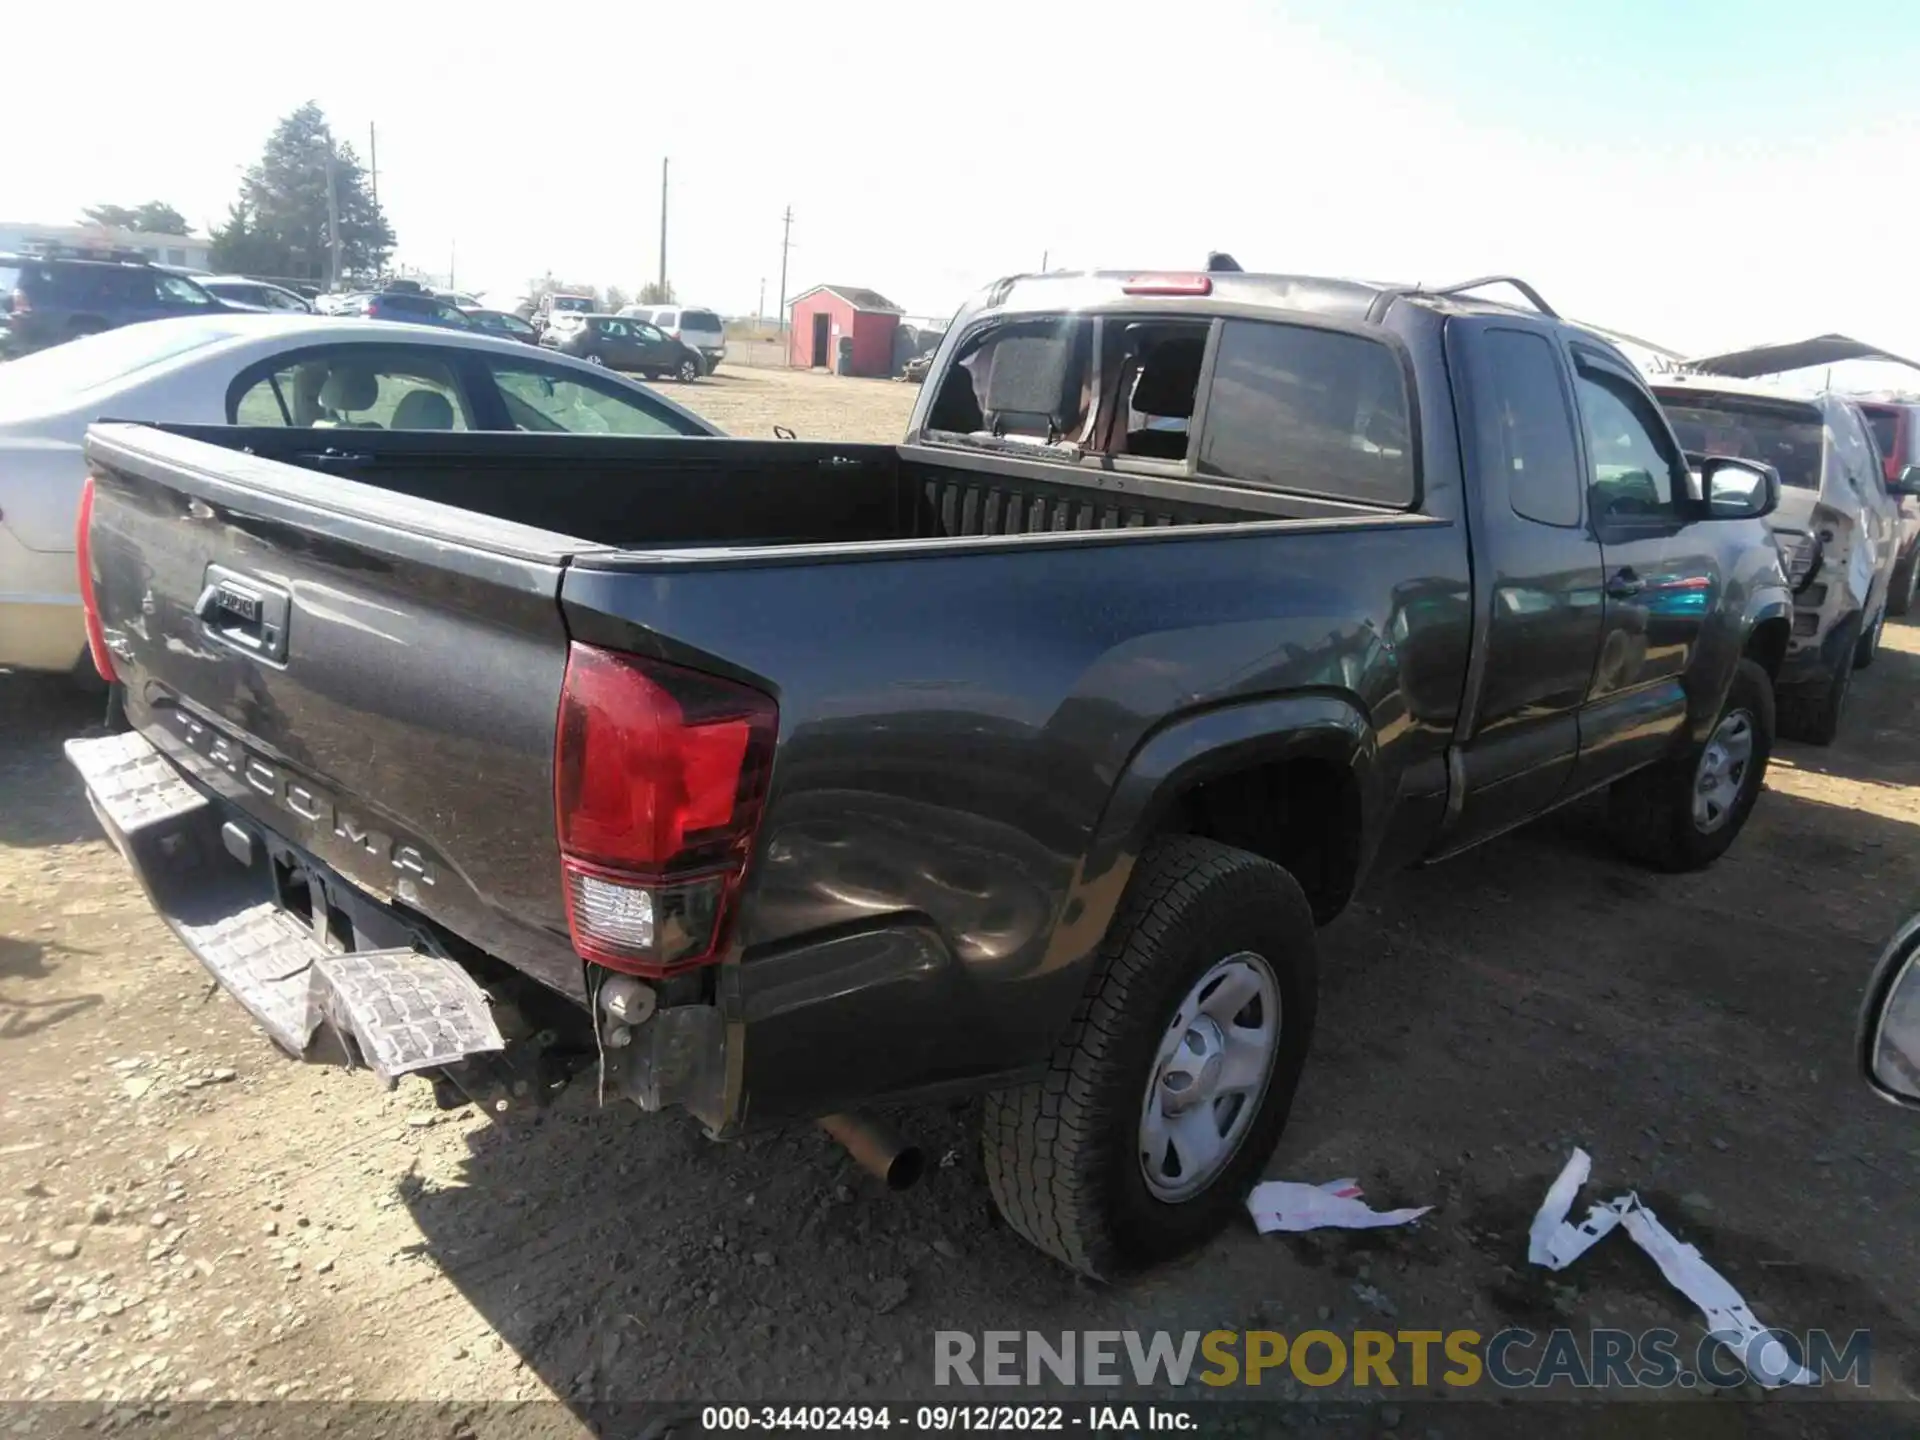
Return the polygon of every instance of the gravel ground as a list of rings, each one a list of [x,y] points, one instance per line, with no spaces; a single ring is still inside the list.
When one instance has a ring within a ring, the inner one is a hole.
[[[1920,1119],[1873,1100],[1852,1073],[1849,1042],[1859,992],[1878,946],[1920,899],[1920,744],[1910,722],[1920,683],[1920,629],[1890,625],[1881,659],[1861,679],[1841,744],[1824,751],[1783,745],[1750,828],[1722,864],[1696,877],[1654,877],[1613,859],[1578,812],[1555,818],[1443,866],[1390,879],[1326,933],[1316,1049],[1271,1174],[1306,1180],[1357,1175],[1376,1204],[1438,1207],[1410,1230],[1262,1239],[1240,1226],[1193,1258],[1116,1289],[1082,1283],[1016,1240],[993,1216],[964,1106],[897,1115],[936,1162],[918,1190],[889,1197],[811,1130],[713,1146],[682,1120],[597,1107],[581,1086],[533,1129],[507,1134],[469,1112],[437,1113],[418,1079],[386,1094],[371,1080],[283,1061],[166,933],[98,832],[58,751],[95,713],[59,685],[0,678],[0,1398],[153,1402],[315,1397],[448,1402],[451,1414],[486,1414],[483,1401],[563,1399],[519,1416],[513,1433],[576,1431],[594,1400],[926,1397],[935,1329],[1301,1328],[1664,1325],[1697,1336],[1693,1311],[1619,1238],[1553,1278],[1525,1266],[1526,1222],[1574,1143],[1594,1153],[1597,1194],[1634,1188],[1777,1325],[1873,1330],[1875,1394],[1912,1399],[1920,1382]],[[887,439],[902,431],[912,387],[774,372],[720,373],[685,396],[732,431]],[[1865,1430],[1864,1407],[1771,1402],[1765,1412],[1800,1429]]]

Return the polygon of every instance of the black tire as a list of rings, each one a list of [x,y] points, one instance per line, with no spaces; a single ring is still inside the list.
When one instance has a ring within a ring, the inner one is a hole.
[[[1911,610],[1917,587],[1920,583],[1920,554],[1915,554],[1897,566],[1892,577],[1887,605],[1887,614],[1895,616],[1905,616]]]
[[[656,382],[660,379],[660,374],[657,370],[649,369],[640,372],[643,379],[649,382]]]
[[[700,379],[704,372],[703,362],[696,356],[688,355],[682,357],[675,367],[674,377],[681,383],[691,384]]]
[[[1779,734],[1788,739],[1821,746],[1831,745],[1837,737],[1854,671],[1853,654],[1858,641],[1860,618],[1857,614],[1843,623],[1846,632],[1833,643],[1839,659],[1832,675],[1821,685],[1783,690],[1778,697]]]
[[[1311,1036],[1317,997],[1316,929],[1306,897],[1292,875],[1261,857],[1208,840],[1176,835],[1158,841],[1142,856],[1096,960],[1093,976],[1043,1079],[986,1097],[982,1140],[986,1173],[997,1207],[1012,1228],[1036,1246],[1087,1275],[1107,1277],[1172,1257],[1212,1237],[1238,1212],[1284,1129]],[[1216,961],[1249,951],[1266,961],[1279,992],[1280,1026],[1266,1087],[1232,1157],[1205,1188],[1175,1204],[1149,1191],[1138,1151],[1143,1101],[1154,1076],[1158,1050],[1180,1004]]]
[[[1854,669],[1863,670],[1870,667],[1877,655],[1880,638],[1886,612],[1883,608],[1881,615],[1869,626],[1862,633],[1854,648],[1852,663]]]
[[[1613,784],[1608,797],[1608,825],[1617,846],[1631,858],[1654,869],[1671,872],[1698,870],[1718,859],[1738,837],[1761,791],[1776,732],[1776,702],[1769,675],[1757,662],[1741,659],[1712,733],[1737,712],[1744,711],[1751,721],[1752,746],[1734,801],[1715,828],[1703,829],[1694,818],[1694,801],[1702,757],[1711,739],[1695,743],[1670,759]]]

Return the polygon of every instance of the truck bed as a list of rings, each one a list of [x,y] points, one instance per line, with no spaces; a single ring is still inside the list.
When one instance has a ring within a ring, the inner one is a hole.
[[[828,546],[906,540],[1052,533],[1293,518],[1329,510],[1312,501],[1091,471],[1062,478],[1061,468],[1009,455],[972,455],[890,445],[732,439],[519,436],[495,434],[295,430],[181,425],[151,428],[603,547],[648,550],[700,547]]]

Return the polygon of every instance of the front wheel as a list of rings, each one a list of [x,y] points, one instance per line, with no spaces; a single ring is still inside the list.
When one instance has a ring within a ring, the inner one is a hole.
[[[605,362],[602,356],[597,353],[588,353],[584,358],[591,365],[604,367]]]
[[[1775,735],[1775,699],[1769,675],[1757,662],[1740,660],[1722,708],[1708,737],[1671,759],[1618,781],[1610,790],[1608,819],[1616,844],[1632,858],[1659,870],[1676,872],[1701,869],[1724,854],[1743,827],[1761,791]]]
[[[692,383],[700,379],[703,372],[702,363],[695,357],[690,355],[682,358],[679,362],[674,373],[677,380],[682,383]]]
[[[1044,1079],[988,1096],[984,1109],[984,1161],[992,1195],[1008,1224],[1031,1242],[1084,1274],[1105,1277],[1172,1257],[1212,1237],[1240,1210],[1283,1130],[1311,1038],[1317,994],[1315,926],[1307,899],[1292,875],[1258,856],[1204,839],[1177,835],[1157,842],[1141,858],[1096,961],[1093,975]]]

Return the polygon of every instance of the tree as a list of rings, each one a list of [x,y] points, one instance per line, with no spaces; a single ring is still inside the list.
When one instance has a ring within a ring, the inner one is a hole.
[[[86,208],[82,213],[86,222],[110,228],[140,232],[184,236],[190,233],[190,227],[184,217],[173,207],[154,199],[136,207],[105,204]]]
[[[237,272],[310,280],[374,276],[381,270],[396,241],[350,144],[336,141],[320,108],[310,101],[279,122],[267,143],[261,161],[249,169],[225,224],[214,229],[212,252],[215,267]],[[338,218],[340,275],[333,278],[328,193],[330,179]]]
[[[649,281],[643,286],[640,292],[637,303],[651,305],[670,304],[675,302],[675,292],[670,282]]]
[[[603,304],[606,310],[610,312],[617,312],[629,303],[628,295],[618,286],[609,286],[605,288]]]

